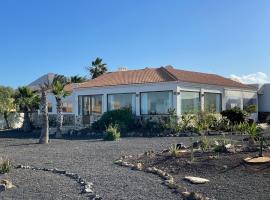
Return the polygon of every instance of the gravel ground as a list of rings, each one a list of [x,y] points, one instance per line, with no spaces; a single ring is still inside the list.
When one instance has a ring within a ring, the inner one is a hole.
[[[49,145],[42,145],[36,144],[38,140],[25,138],[18,139],[12,138],[0,138],[0,156],[6,156],[16,163],[40,167],[57,168],[80,174],[85,179],[94,183],[93,187],[96,193],[105,199],[125,200],[170,200],[181,199],[180,195],[174,193],[162,184],[160,179],[154,175],[132,170],[115,165],[113,161],[123,155],[137,154],[142,153],[148,150],[161,150],[174,143],[186,142],[190,140],[186,138],[126,138],[116,142],[107,142],[100,140],[63,140],[52,139]],[[53,175],[48,172],[19,171],[15,170],[10,174],[15,185],[19,185],[19,187],[6,192],[0,193],[0,199],[84,199],[84,196],[79,195],[80,190],[76,184],[66,177],[58,175]]]
[[[197,152],[195,155],[195,162],[190,163],[190,153],[183,153],[178,157],[172,157],[167,153],[160,154],[149,156],[146,155],[139,157],[126,158],[125,161],[130,162],[134,164],[139,162],[142,163],[145,168],[150,167],[156,167],[171,174],[174,178],[177,184],[188,189],[186,190],[191,191],[202,193],[203,195],[212,199],[225,200],[231,199],[232,200],[270,200],[270,164],[250,165],[244,163],[242,159],[249,157],[254,157],[258,154],[256,152],[226,153],[213,153],[215,152],[201,153]],[[183,178],[186,176],[192,176],[210,179],[209,183],[197,185],[190,183]],[[264,151],[265,156],[270,156],[270,151],[268,150]],[[209,156],[218,156],[214,158],[209,158]]]

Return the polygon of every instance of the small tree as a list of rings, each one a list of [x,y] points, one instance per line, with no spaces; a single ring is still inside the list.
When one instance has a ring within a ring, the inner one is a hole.
[[[63,104],[62,99],[65,98],[71,93],[65,90],[65,85],[68,84],[68,80],[63,78],[62,76],[56,76],[53,81],[52,86],[52,92],[54,95],[56,100],[57,106],[57,126],[56,137],[59,138],[61,137],[62,133],[63,115],[62,110],[63,108]]]
[[[24,113],[23,131],[26,132],[28,132],[32,130],[31,124],[30,121],[30,113],[31,113],[39,108],[40,98],[34,90],[33,92],[30,88],[26,87],[19,87],[15,94],[15,102],[18,107],[18,109]]]
[[[89,72],[92,79],[96,78],[101,75],[107,72],[107,64],[102,63],[102,59],[98,57],[97,56],[96,60],[92,61],[92,66],[87,67],[87,69]]]
[[[49,141],[49,128],[48,111],[48,105],[47,94],[50,88],[50,85],[48,84],[42,84],[44,85],[40,85],[41,98],[40,105],[40,110],[42,118],[42,122],[41,127],[42,127],[39,141],[40,144],[47,144]]]
[[[0,113],[3,114],[6,125],[5,129],[6,128],[8,129],[10,128],[10,124],[8,118],[8,114],[14,110],[15,109],[13,96],[14,94],[13,88],[0,86]]]

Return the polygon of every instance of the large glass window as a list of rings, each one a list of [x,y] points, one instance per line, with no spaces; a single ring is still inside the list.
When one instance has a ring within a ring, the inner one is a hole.
[[[221,101],[221,94],[213,93],[204,93],[204,110],[205,112],[214,113],[220,113],[221,111],[222,106]]]
[[[185,113],[191,114],[198,113],[200,110],[200,93],[198,92],[185,91],[181,91],[181,113],[183,114],[187,114]]]
[[[72,113],[72,103],[68,102],[63,102],[63,104],[62,111],[66,113]]]
[[[94,95],[96,96],[92,96],[91,103],[92,109],[91,107],[92,113],[94,113],[101,114],[102,112],[102,96],[100,95]]]
[[[257,111],[257,93],[251,92],[243,92],[243,109],[249,112],[253,113]]]
[[[114,110],[124,108],[128,108],[132,109],[132,112],[135,113],[136,111],[136,94],[134,93],[127,93],[125,94],[109,94],[108,97],[108,110]]]
[[[87,116],[92,114],[93,113],[101,114],[102,112],[102,95],[94,95],[90,96],[90,95],[88,96],[79,96],[78,99],[79,111],[79,115]]]
[[[241,97],[229,97],[228,99],[227,97],[226,108],[227,109],[231,109],[235,107],[241,108]]]
[[[228,90],[228,92],[227,90],[225,94],[226,96],[226,109],[231,109],[235,107],[237,107],[241,108],[242,94],[242,93],[243,92],[239,91]]]
[[[173,95],[172,91],[163,91],[161,92],[147,92],[141,93],[141,114],[147,114],[151,115],[158,114],[168,114],[168,110],[173,107],[172,97]]]

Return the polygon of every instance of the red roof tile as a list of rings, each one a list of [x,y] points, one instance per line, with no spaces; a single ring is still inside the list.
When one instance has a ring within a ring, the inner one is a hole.
[[[180,70],[176,69],[172,67],[161,67],[159,68],[147,68],[138,70],[134,70],[111,72],[107,73],[100,76],[92,80],[79,84],[78,88],[87,88],[96,87],[113,86],[120,85],[137,84],[152,83],[165,82],[178,81],[203,84],[224,86],[228,87],[243,88],[251,89],[251,87],[224,77],[219,76],[214,74],[210,74]]]

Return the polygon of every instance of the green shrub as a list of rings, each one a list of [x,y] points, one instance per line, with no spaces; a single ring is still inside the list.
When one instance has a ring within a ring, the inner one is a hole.
[[[229,109],[221,112],[222,116],[227,117],[227,119],[229,119],[232,124],[239,124],[241,122],[245,122],[247,117],[247,112],[237,107],[231,109]]]
[[[104,136],[104,140],[110,141],[114,141],[120,139],[120,133],[118,129],[118,125],[111,125],[111,124],[106,128]]]
[[[160,122],[160,129],[162,129],[161,131],[171,134],[175,134],[179,132],[180,130],[180,126],[178,122],[178,119],[175,109],[169,109],[168,111],[169,115],[165,117],[161,120],[160,120],[159,124]]]
[[[204,152],[208,151],[211,147],[211,141],[208,137],[205,136],[201,137],[201,138],[199,142],[200,147],[203,152]]]
[[[177,156],[179,152],[179,148],[178,148],[177,144],[172,144],[169,149],[169,152],[172,157],[177,157]]]
[[[122,132],[120,133],[125,133],[131,128],[132,128],[134,121],[134,116],[132,113],[131,109],[125,108],[121,109],[115,110],[105,112],[98,121],[97,121],[92,124],[92,128],[95,130],[103,131],[111,124],[118,124],[119,130]]]
[[[251,105],[244,107],[244,109],[246,112],[251,114],[252,113],[256,113],[257,111],[257,106],[255,105]]]
[[[5,159],[0,158],[0,172],[1,174],[8,173],[10,172],[12,168],[12,165],[10,161],[11,160]]]
[[[191,131],[193,131],[195,127],[196,123],[196,115],[190,114],[185,114],[181,116],[181,120],[179,125],[182,132]]]
[[[217,129],[220,130],[226,131],[230,131],[230,121],[231,120],[227,119],[227,117],[221,117],[218,122],[218,126]]]
[[[246,130],[248,135],[249,135],[252,140],[258,139],[257,138],[260,131],[256,124],[254,123],[252,124],[251,124],[247,126],[247,130]]]
[[[234,125],[234,130],[240,132],[242,134],[247,134],[249,126],[250,125],[246,122],[241,122],[238,124]]]

